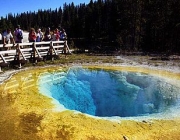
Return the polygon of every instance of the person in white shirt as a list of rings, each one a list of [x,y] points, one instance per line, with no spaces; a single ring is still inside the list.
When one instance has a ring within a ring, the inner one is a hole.
[[[15,44],[15,42],[12,34],[10,29],[9,29],[3,33],[3,42],[4,46],[7,44],[11,44],[11,43]],[[5,49],[5,50],[9,50],[11,48],[8,47],[6,48]]]
[[[44,36],[41,30],[42,29],[38,29],[36,35],[37,35],[36,40],[36,42],[41,42],[43,40]]]
[[[12,43],[15,44],[14,41],[14,39],[10,29],[9,29],[3,33],[3,43],[4,45]]]

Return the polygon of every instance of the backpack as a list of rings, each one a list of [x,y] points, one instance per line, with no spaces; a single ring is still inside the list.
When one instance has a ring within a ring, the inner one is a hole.
[[[24,38],[23,37],[23,36],[21,31],[18,31],[17,36],[17,37],[19,40]]]

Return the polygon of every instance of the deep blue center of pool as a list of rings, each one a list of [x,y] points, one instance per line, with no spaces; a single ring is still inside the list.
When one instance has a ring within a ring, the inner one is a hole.
[[[177,100],[177,96],[180,92],[178,88],[173,85],[153,76],[140,73],[134,73],[118,71],[96,70],[92,70],[80,68],[71,68],[67,73],[60,72],[49,74],[51,78],[50,82],[43,83],[43,87],[48,89],[51,93],[53,98],[57,99],[60,104],[64,105],[67,109],[80,111],[80,112],[96,116],[106,117],[117,116],[124,117],[133,116],[137,116],[161,112],[166,110],[173,105],[175,105]]]

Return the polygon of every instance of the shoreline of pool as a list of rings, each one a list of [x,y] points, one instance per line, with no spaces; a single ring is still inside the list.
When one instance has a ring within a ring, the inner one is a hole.
[[[7,104],[2,102],[2,107],[3,115],[0,122],[4,122],[0,126],[3,129],[0,129],[0,135],[1,135],[16,139],[20,138],[29,139],[50,139],[54,140],[63,138],[76,140],[83,139],[88,139],[92,138],[109,140],[114,139],[122,139],[125,137],[131,139],[141,139],[148,140],[156,138],[162,138],[163,135],[166,138],[172,138],[172,134],[176,138],[178,138],[180,130],[180,119],[177,115],[172,118],[164,119],[146,119],[145,117],[141,119],[134,120],[130,118],[128,120],[124,119],[115,120],[111,117],[111,121],[104,119],[99,118],[95,119],[81,113],[77,113],[69,110],[61,112],[55,111],[53,109],[52,100],[36,92],[36,87],[26,91],[25,93],[21,93],[22,89],[15,89],[15,91],[8,91],[3,93],[2,101],[7,100]],[[117,64],[112,64],[108,63],[106,64],[81,64],[63,65],[56,65],[40,67],[31,67],[19,70],[6,71],[6,72],[0,74],[0,78],[3,82],[17,74],[19,75],[16,77],[23,80],[21,77],[21,72],[25,73],[27,69],[28,70],[33,72],[40,68],[49,69],[57,68],[58,69],[63,67],[65,68],[73,66],[79,66],[86,67],[92,66],[93,68],[102,67],[107,67],[113,69],[113,67],[127,67],[129,70],[131,66],[136,69],[143,67],[143,65]],[[156,67],[145,65],[144,68],[147,69],[157,70],[154,74],[160,70],[164,70],[166,74],[166,72],[171,73],[171,72],[180,76],[180,72],[178,68],[178,70],[166,67]],[[8,92],[13,96],[9,98]],[[163,113],[159,115],[163,117]],[[13,123],[10,126],[9,123]],[[7,136],[5,130],[7,130]]]

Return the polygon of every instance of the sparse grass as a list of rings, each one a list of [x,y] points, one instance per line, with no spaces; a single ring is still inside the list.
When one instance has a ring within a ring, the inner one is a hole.
[[[65,56],[64,54],[61,55],[53,59],[55,60],[51,61],[53,60],[40,61],[36,63],[28,62],[23,65],[23,67],[34,67],[39,66],[56,65],[62,65],[81,64],[98,64],[102,63],[121,64],[125,62],[125,61],[121,59],[117,59],[117,56],[98,55],[96,53],[96,55],[85,53],[81,53],[83,54],[73,54]],[[128,60],[129,60],[128,64],[133,64],[133,62],[135,62],[140,65],[146,64],[144,65],[161,66],[166,65],[171,66],[175,66],[180,67],[180,59],[174,60],[161,60],[161,57],[157,56],[153,56],[153,57],[146,55],[122,55],[122,57]],[[5,66],[7,67],[2,67],[2,71],[6,71],[12,69],[16,69],[19,67],[17,66],[8,66],[10,67]]]
[[[59,57],[59,58],[52,61],[52,60],[41,61],[35,64],[31,63],[26,63],[24,66],[24,67],[35,66],[52,65],[63,64],[68,64],[66,65],[74,63],[78,64],[89,63],[122,63],[122,60],[117,60],[112,56],[99,56],[83,54],[70,54],[72,55],[67,55],[66,57],[63,55]]]

